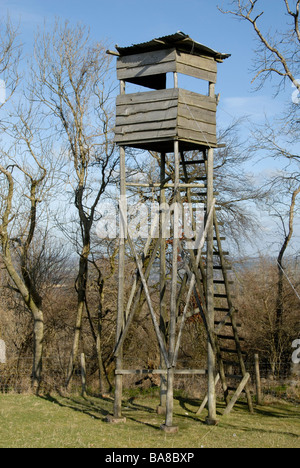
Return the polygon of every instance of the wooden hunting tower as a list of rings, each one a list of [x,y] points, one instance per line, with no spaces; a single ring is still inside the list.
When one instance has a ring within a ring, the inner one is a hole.
[[[118,304],[117,328],[115,354],[116,362],[116,383],[114,415],[109,419],[114,422],[122,421],[122,379],[124,375],[138,375],[157,374],[161,376],[161,403],[158,410],[166,415],[166,421],[162,428],[167,432],[174,432],[177,428],[173,426],[173,397],[174,379],[176,375],[208,375],[208,424],[216,424],[216,381],[220,378],[229,411],[242,390],[246,389],[249,408],[252,409],[251,398],[247,384],[250,376],[246,371],[235,319],[235,311],[230,293],[225,254],[222,249],[218,222],[216,217],[213,181],[214,149],[218,147],[216,132],[216,115],[218,98],[215,94],[215,86],[217,79],[217,65],[231,55],[219,53],[193,40],[186,33],[178,33],[128,47],[116,47],[117,52],[107,52],[117,56],[117,76],[120,82],[120,94],[117,98],[116,111],[115,141],[120,148],[120,229]],[[161,231],[166,219],[163,208],[159,213],[159,239],[147,239],[142,256],[138,253],[134,243],[127,232],[126,193],[128,186],[157,191],[157,196],[162,204],[182,205],[183,199],[189,203],[191,213],[195,212],[197,206],[202,205],[206,213],[204,232],[194,233],[195,249],[187,250],[185,240],[176,235],[175,227],[178,220],[177,207],[172,210],[172,234],[168,244],[172,246],[172,265],[168,276],[166,262],[167,242]],[[124,345],[129,329],[139,305],[143,293],[146,298],[161,354],[161,364],[159,369],[124,369]],[[207,332],[207,369],[190,369],[178,368],[178,359],[185,322],[192,315],[200,315]],[[160,182],[146,184],[126,181],[126,146],[160,153]],[[127,242],[136,260],[137,270],[127,304],[125,304],[125,259]],[[158,255],[160,260],[159,320],[152,302],[148,280]],[[229,398],[227,359],[234,353],[237,359],[236,364],[241,371],[241,381],[233,397]],[[207,91],[204,95],[179,88],[178,74],[190,76],[207,82]],[[139,92],[126,94],[126,82],[146,88]],[[172,88],[167,90],[167,77],[170,72],[173,76]],[[185,267],[184,279],[179,273]],[[172,169],[167,173],[166,161]],[[191,304],[196,302],[198,306],[197,310]],[[230,348],[226,348],[225,343],[229,343]]]

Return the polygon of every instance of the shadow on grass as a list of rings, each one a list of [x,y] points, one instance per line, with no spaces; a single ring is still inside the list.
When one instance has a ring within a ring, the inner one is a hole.
[[[94,403],[94,402],[87,398],[80,397],[80,400],[76,399],[76,397],[70,397],[62,396],[59,398],[52,395],[47,395],[45,396],[40,396],[41,399],[45,400],[58,405],[58,406],[71,409],[77,412],[83,413],[95,419],[101,420],[110,413],[108,409],[106,409],[100,405],[100,401],[111,401],[106,399],[99,399],[99,405]]]
[[[300,439],[300,424],[298,435],[296,427],[292,427],[291,431],[287,430],[286,421],[290,420],[291,424],[295,421],[299,422],[300,416],[300,408],[296,407],[292,407],[282,404],[276,404],[272,406],[255,407],[254,419],[249,413],[247,405],[242,402],[238,403],[230,416],[222,418],[222,414],[226,404],[218,402],[218,413],[220,426],[226,429],[233,429],[238,431],[258,433],[264,435],[280,435]],[[39,397],[40,398],[64,408],[68,408],[74,411],[82,413],[96,420],[104,421],[106,416],[113,413],[113,403],[112,399],[103,397],[90,397],[84,398],[79,396],[49,395]],[[160,426],[164,421],[164,417],[158,416],[154,407],[137,400],[136,398],[130,398],[124,402],[123,409],[123,413],[127,420],[140,426],[148,427],[156,431],[160,432]],[[200,400],[191,399],[176,395],[175,399],[186,413],[182,413],[176,404],[174,415],[183,425],[196,423],[201,425],[205,424],[204,417],[197,417],[196,412],[200,405]],[[271,418],[277,419],[279,424],[282,420],[282,431],[280,427],[272,428],[269,423],[263,428],[263,421],[271,420]]]
[[[186,411],[195,415],[196,416],[188,415],[178,415],[182,417],[191,419],[198,422],[202,422],[198,415],[197,417],[196,415],[198,410],[199,410],[200,406],[202,403],[202,401],[179,396],[174,397],[179,403],[182,409]],[[223,414],[221,410],[217,409],[217,415],[220,416]],[[192,410],[189,408],[192,407]],[[202,423],[205,424],[205,422]]]
[[[277,404],[273,406],[263,407],[261,407],[257,406],[255,412],[256,410],[256,413],[264,417],[270,417],[282,419],[295,419],[299,421],[300,419],[300,408],[295,406],[293,408],[283,404]]]

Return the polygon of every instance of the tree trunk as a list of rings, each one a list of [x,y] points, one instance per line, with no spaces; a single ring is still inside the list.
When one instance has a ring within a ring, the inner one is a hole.
[[[32,310],[34,322],[34,354],[33,358],[32,381],[32,387],[37,393],[39,392],[42,376],[42,364],[43,352],[44,330],[44,322],[43,313],[41,310],[37,309],[33,311]]]
[[[79,266],[77,293],[78,298],[77,309],[77,315],[74,336],[72,349],[69,361],[66,383],[66,388],[68,387],[72,378],[76,359],[78,354],[79,346],[79,342],[81,334],[82,326],[82,321],[85,304],[86,291],[88,271],[88,258],[90,246],[89,243],[84,248],[82,252],[80,259]]]
[[[40,307],[37,306],[26,286],[18,274],[13,265],[10,252],[8,247],[8,243],[3,243],[3,253],[4,251],[3,259],[7,272],[19,291],[25,303],[32,315],[34,323],[34,351],[33,355],[32,382],[32,388],[38,393],[41,384],[42,368],[43,347],[44,335],[44,320],[43,313]]]
[[[103,291],[104,283],[102,282],[100,286],[100,302],[98,312],[98,322],[97,333],[96,346],[98,362],[99,370],[99,374],[100,392],[102,395],[112,390],[112,388],[108,378],[104,364],[102,353],[102,327],[103,305]]]

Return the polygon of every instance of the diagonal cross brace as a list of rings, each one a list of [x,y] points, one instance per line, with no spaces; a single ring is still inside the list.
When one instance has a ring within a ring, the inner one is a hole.
[[[128,234],[128,241],[133,254],[134,255],[139,272],[141,280],[143,285],[144,291],[149,309],[152,319],[155,331],[158,341],[167,369],[169,369],[172,367],[169,362],[168,355],[164,342],[155,314],[152,304],[151,298],[147,282],[145,276],[143,272],[143,267],[142,262],[139,256],[133,243],[129,233]],[[120,212],[124,222],[126,220],[125,216],[123,212],[123,207],[120,207]]]
[[[194,273],[190,275],[190,283],[188,293],[184,310],[181,324],[177,340],[174,357],[173,364],[174,368],[176,366],[181,340],[182,335],[187,313],[188,311],[189,305],[194,288],[196,284],[196,277]],[[215,207],[215,199],[214,199],[208,216],[205,228],[203,234],[199,233],[197,237],[196,244],[196,249],[198,249],[198,252],[196,260],[196,266],[198,266],[200,261],[202,248],[203,248],[208,232],[209,227],[212,221]]]

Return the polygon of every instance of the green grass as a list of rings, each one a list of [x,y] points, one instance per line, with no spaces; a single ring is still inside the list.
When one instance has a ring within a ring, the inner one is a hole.
[[[195,414],[199,402],[176,397],[174,422],[181,429],[177,435],[167,435],[158,429],[163,422],[163,417],[156,414],[157,399],[146,395],[124,401],[124,414],[127,418],[127,423],[115,426],[104,422],[105,415],[112,412],[112,401],[108,399],[89,398],[85,399],[78,396],[66,397],[57,396],[37,397],[30,395],[0,395],[0,448],[173,448],[237,448],[241,447],[258,448],[300,448],[300,407],[282,402],[257,408],[254,415],[250,415],[243,404],[237,405],[231,415],[224,417],[220,416],[224,406],[220,405],[218,409],[220,414],[218,427],[209,427],[204,424],[205,414],[198,418]]]

